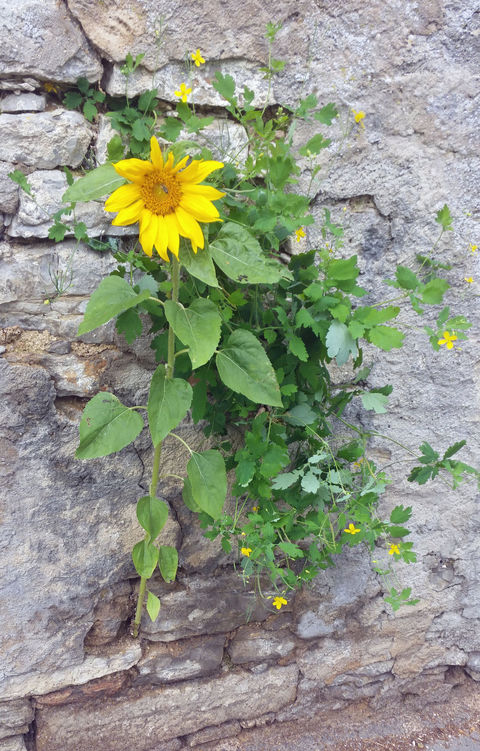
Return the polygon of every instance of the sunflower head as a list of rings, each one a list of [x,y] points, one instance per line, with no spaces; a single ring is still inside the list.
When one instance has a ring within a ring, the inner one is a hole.
[[[118,174],[127,179],[129,183],[118,188],[106,201],[105,210],[118,213],[112,223],[116,226],[126,226],[139,222],[139,241],[145,253],[151,257],[154,247],[164,260],[168,261],[168,249],[178,258],[180,236],[189,239],[194,252],[204,247],[204,237],[199,222],[209,223],[221,220],[213,201],[225,195],[211,186],[200,184],[210,173],[225,166],[220,161],[192,160],[187,155],[176,163],[171,151],[164,161],[157,139],[152,136],[150,160],[128,159],[117,162],[114,166]]]

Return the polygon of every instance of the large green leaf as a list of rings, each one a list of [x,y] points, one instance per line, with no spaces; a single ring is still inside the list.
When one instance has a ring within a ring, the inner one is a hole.
[[[219,519],[225,501],[227,488],[227,480],[224,460],[219,451],[210,449],[201,453],[193,452],[187,466],[187,471],[191,494],[196,504],[214,519]]]
[[[351,353],[354,358],[358,355],[357,345],[346,325],[338,320],[333,320],[330,326],[326,337],[327,353],[330,358],[335,357],[338,365],[342,365],[346,363]]]
[[[100,392],[88,402],[84,409],[79,427],[80,443],[75,455],[78,459],[85,459],[101,457],[117,452],[129,444],[137,437],[144,427],[144,421],[139,413],[123,405],[116,396],[108,392]]]
[[[187,308],[180,303],[169,300],[164,303],[165,314],[176,335],[189,349],[189,354],[193,368],[199,367],[207,362],[211,358],[217,347],[220,338],[221,328],[221,319],[216,306],[210,299],[198,298]]]
[[[151,578],[158,561],[158,550],[152,543],[145,540],[142,540],[135,545],[132,551],[132,557],[135,568],[140,577]]]
[[[146,608],[152,622],[154,622],[158,616],[160,610],[161,604],[160,599],[155,595],[152,592],[148,591],[147,596]]]
[[[163,545],[159,547],[158,564],[160,571],[165,582],[169,583],[175,580],[175,578],[178,566],[178,553],[175,547],[171,546]]]
[[[151,541],[156,538],[164,527],[168,517],[168,507],[165,502],[153,496],[147,495],[139,499],[136,511],[138,520],[143,529],[150,535]]]
[[[125,179],[118,174],[112,164],[105,164],[98,167],[77,180],[72,185],[68,187],[62,197],[62,201],[65,203],[88,201],[101,198],[111,193],[119,187],[127,182]]]
[[[404,338],[404,334],[397,329],[393,327],[379,325],[369,330],[368,335],[368,340],[376,346],[386,351],[389,351],[393,348],[398,348],[402,346]]]
[[[116,275],[104,278],[92,295],[87,305],[83,320],[78,329],[78,335],[86,333],[100,326],[124,311],[135,306],[149,298],[151,294],[149,290],[144,290],[137,294],[124,278]]]
[[[191,275],[212,287],[219,287],[213,263],[210,252],[208,242],[205,240],[205,249],[199,249],[195,254],[189,243],[182,241],[179,256],[180,263],[184,266]]]
[[[279,262],[266,256],[258,242],[247,229],[237,224],[230,222],[222,226],[216,239],[209,247],[214,261],[227,276],[237,282],[247,284],[257,284],[262,283],[273,284],[279,281],[282,277],[287,276],[287,270],[283,268]]]
[[[254,402],[276,406],[282,406],[280,391],[272,365],[261,345],[253,334],[247,330],[237,329],[229,338],[224,348],[219,351],[216,357],[216,361],[218,372],[223,383],[234,391],[242,394]]]
[[[153,443],[156,446],[176,427],[185,416],[191,404],[192,398],[192,389],[189,383],[183,379],[176,378],[170,379],[166,378],[165,366],[162,364],[157,367],[152,378],[147,406],[149,425]]]

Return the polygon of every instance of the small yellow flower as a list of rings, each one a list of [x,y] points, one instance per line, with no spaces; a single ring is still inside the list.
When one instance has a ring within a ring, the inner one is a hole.
[[[389,554],[392,555],[396,554],[398,555],[400,554],[400,550],[398,546],[399,545],[393,544],[392,543],[389,552]]]
[[[346,527],[343,531],[349,534],[354,535],[360,532],[361,531],[360,528],[356,528],[354,524],[352,523],[350,523],[347,529]]]
[[[199,49],[197,48],[196,52],[195,53],[191,53],[191,57],[197,67],[205,63],[205,59],[203,58]]]
[[[452,349],[454,345],[453,346],[453,341],[457,340],[457,336],[455,334],[451,335],[448,331],[444,331],[443,334],[444,338],[438,340],[438,344],[441,345],[446,344],[447,349]]]
[[[360,457],[359,460],[354,462],[353,465],[354,469],[355,468],[359,469],[364,461],[364,457]]]
[[[183,103],[186,103],[187,101],[188,94],[190,94],[192,90],[191,88],[187,88],[186,84],[182,82],[180,85],[179,90],[175,91],[174,94],[178,97],[180,97]]]
[[[241,536],[246,536],[246,533],[245,532],[241,532]]]
[[[474,281],[473,277],[465,277],[464,280],[468,283],[473,283]]]
[[[48,93],[53,93],[58,94],[59,92],[59,87],[49,82],[44,82],[43,87]]]
[[[252,509],[253,512],[257,512],[259,509],[259,507],[257,506],[253,506]]]
[[[241,550],[241,554],[247,557],[249,557],[252,550],[251,548],[242,547]]]
[[[286,599],[282,597],[276,596],[273,600],[272,604],[278,610],[280,610],[283,605],[287,605],[287,601]]]
[[[305,231],[303,227],[297,229],[295,233],[297,242],[300,242],[301,238],[305,237],[306,235]]]
[[[362,121],[364,120],[365,116],[365,112],[361,110],[359,111],[352,109],[354,116],[355,121],[357,124],[360,123],[362,128],[363,126],[364,128],[364,124]]]
[[[471,243],[469,244],[469,248],[472,253],[476,253],[478,246]]]
[[[45,299],[43,304],[46,305],[50,304],[50,299]]]

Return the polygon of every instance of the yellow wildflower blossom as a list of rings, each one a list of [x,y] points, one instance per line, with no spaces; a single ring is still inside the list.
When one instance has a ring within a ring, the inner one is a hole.
[[[187,88],[186,84],[182,82],[180,85],[179,90],[175,91],[174,94],[178,97],[180,97],[183,103],[186,103],[187,101],[188,94],[190,94],[192,90],[191,88]]]
[[[243,547],[242,546],[240,553],[241,551],[241,554],[247,557],[249,557],[252,550],[251,548]]]
[[[257,506],[253,506],[252,509],[253,512],[257,512],[259,509],[259,507]]]
[[[398,554],[398,555],[400,554],[400,550],[397,544],[391,544],[391,546],[389,552],[390,555]]]
[[[364,120],[365,116],[365,112],[361,110],[359,111],[352,109],[352,110],[354,117],[356,123],[361,125],[361,127],[364,127],[364,123],[362,121]]]
[[[305,237],[306,235],[305,231],[303,227],[297,229],[295,233],[297,242],[300,242],[301,238]]]
[[[474,281],[473,277],[465,277],[464,280],[465,281],[468,283],[473,283]]]
[[[205,59],[203,58],[201,54],[200,49],[197,48],[197,49],[195,53],[191,53],[191,57],[197,67],[205,63]]]
[[[278,596],[276,596],[273,600],[272,605],[278,610],[280,610],[283,605],[287,605],[288,604],[286,599],[282,597]]]
[[[150,162],[135,158],[122,160],[114,164],[115,171],[131,182],[116,189],[105,203],[105,210],[118,213],[112,223],[116,226],[125,226],[140,222],[139,241],[145,253],[151,257],[154,247],[163,260],[169,261],[167,248],[178,258],[180,236],[189,239],[194,252],[204,247],[204,235],[198,222],[207,223],[221,221],[218,211],[212,202],[225,195],[211,186],[199,184],[212,172],[224,166],[222,162],[207,160],[195,160],[188,164],[190,158],[186,156],[175,165],[173,154],[169,153],[165,161],[156,138],[152,137],[150,143],[151,147]]]
[[[478,246],[471,243],[469,244],[469,248],[472,253],[476,253]]]
[[[345,532],[349,534],[354,535],[360,532],[361,531],[360,528],[356,528],[354,524],[352,523],[350,523],[348,527],[344,529],[344,533]]]
[[[457,336],[455,334],[451,335],[448,331],[444,331],[443,334],[444,338],[438,340],[438,344],[441,345],[446,344],[446,348],[450,350],[454,347],[453,343],[456,339],[457,341]]]

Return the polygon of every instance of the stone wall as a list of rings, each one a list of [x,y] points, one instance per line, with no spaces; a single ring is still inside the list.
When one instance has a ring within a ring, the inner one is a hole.
[[[62,106],[62,90],[82,75],[114,96],[125,93],[120,67],[128,51],[146,56],[128,84],[131,97],[154,85],[168,107],[184,74],[184,54],[200,47],[208,63],[194,75],[196,103],[213,110],[233,144],[244,136],[228,122],[210,82],[217,68],[266,94],[266,84],[258,70],[267,56],[263,31],[268,20],[283,21],[274,55],[289,63],[275,80],[270,101],[291,103],[313,90],[322,104],[334,99],[345,119],[352,108],[365,110],[365,129],[340,146],[340,136],[330,151],[312,211],[320,218],[325,205],[346,228],[345,252],[359,252],[364,284],[383,296],[380,280],[392,274],[392,266],[428,249],[436,232],[433,214],[448,200],[456,231],[441,242],[452,264],[448,302],[474,322],[468,341],[451,352],[431,353],[416,319],[403,317],[410,328],[405,349],[376,358],[371,384],[393,383],[390,412],[369,424],[416,448],[424,438],[440,449],[465,436],[470,444],[465,459],[478,462],[479,312],[463,279],[472,275],[478,292],[480,254],[468,251],[469,242],[480,246],[478,179],[479,154],[480,16],[475,0],[372,0],[302,0],[192,3],[167,0],[0,0],[2,43],[0,50],[0,290],[2,433],[0,440],[2,487],[0,506],[0,751],[77,751],[112,750],[166,751],[206,744],[206,748],[246,727],[336,711],[362,699],[374,710],[390,700],[421,703],[446,700],[459,685],[480,679],[480,569],[478,499],[470,485],[455,492],[441,483],[414,488],[405,481],[404,465],[390,467],[394,482],[384,501],[386,510],[399,502],[414,506],[413,535],[419,563],[401,569],[402,582],[422,598],[419,605],[391,615],[367,553],[356,548],[278,613],[241,582],[234,569],[234,558],[203,538],[175,483],[161,487],[172,509],[164,540],[180,547],[180,571],[175,584],[153,583],[163,602],[158,622],[144,621],[140,641],[128,636],[136,579],[129,552],[138,535],[134,503],[147,484],[143,470],[151,458],[144,438],[106,460],[74,461],[80,414],[86,399],[105,387],[128,403],[144,403],[154,359],[146,337],[129,348],[110,325],[77,339],[76,331],[90,293],[115,264],[108,256],[67,240],[57,244],[48,240],[48,229],[67,181],[62,167],[91,166],[104,155],[109,132],[105,117],[92,123]],[[93,202],[80,215],[94,237],[112,230],[101,203]],[[64,295],[45,305],[53,293],[51,274],[72,269],[72,284]],[[17,166],[27,174],[35,192],[35,202],[6,177]],[[385,464],[404,458],[379,439],[371,445],[371,455]],[[164,453],[177,471],[187,458],[168,442]],[[199,436],[187,420],[181,434],[198,442]],[[313,225],[305,241],[312,246],[319,236]],[[310,179],[305,169],[300,188]]]

